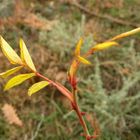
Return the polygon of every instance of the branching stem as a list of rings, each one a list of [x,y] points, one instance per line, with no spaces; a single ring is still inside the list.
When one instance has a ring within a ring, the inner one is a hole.
[[[91,138],[89,137],[91,137],[89,133],[88,129],[82,114],[78,105],[77,96],[77,90],[76,89],[72,89],[72,92],[71,92],[64,87],[64,86],[60,84],[58,85],[59,84],[49,79],[41,74],[37,72],[36,71],[36,76],[37,76],[44,79],[45,80],[49,82],[51,82],[49,83],[53,85],[53,86],[58,88],[59,85],[64,90],[67,92],[68,92],[68,93],[70,97],[69,97],[73,108],[77,115],[79,119],[80,123],[83,128],[84,132],[84,136],[86,137],[86,140],[90,140]]]

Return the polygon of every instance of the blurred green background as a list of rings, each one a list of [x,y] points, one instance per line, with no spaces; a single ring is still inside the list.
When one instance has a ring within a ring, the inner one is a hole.
[[[27,45],[37,68],[41,73],[50,78],[61,83],[69,88],[66,75],[68,69],[71,63],[75,46],[80,37],[83,36],[85,41],[81,52],[86,52],[90,47],[123,32],[136,28],[140,25],[140,0],[55,0],[0,0],[0,33],[18,53],[19,52],[18,43],[20,37],[23,38]],[[78,74],[79,86],[79,103],[82,110],[94,117],[96,115],[97,120],[101,130],[99,140],[140,140],[140,75],[140,34],[139,34],[126,38],[120,41],[121,47],[113,48],[94,54],[90,59],[93,65],[91,66],[81,66]],[[0,106],[1,108],[7,103],[13,106],[24,125],[21,128],[17,126],[8,124],[1,109],[0,112],[0,140],[84,140],[84,138],[80,136],[82,129],[78,122],[77,117],[73,112],[69,113],[71,109],[70,105],[66,99],[55,89],[51,87],[42,90],[31,97],[28,97],[27,90],[32,84],[40,80],[35,78],[26,82],[20,86],[14,88],[6,92],[3,92],[3,86],[7,80],[0,79]],[[0,50],[0,72],[5,71],[12,67]],[[89,122],[89,129],[92,129]]]

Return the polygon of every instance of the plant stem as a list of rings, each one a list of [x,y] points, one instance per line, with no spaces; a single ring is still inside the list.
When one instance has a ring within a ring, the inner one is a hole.
[[[66,88],[61,84],[53,81],[49,79],[41,74],[37,72],[36,71],[36,76],[40,77],[47,81],[55,87],[64,95],[72,102],[73,102],[73,100],[72,93]]]
[[[86,136],[90,136],[87,126],[83,117],[79,108],[77,98],[77,92],[74,88],[72,91],[74,99],[74,109],[76,113],[83,128]]]
[[[44,79],[45,80],[49,82],[51,83],[49,84],[51,84],[57,88],[60,89],[61,93],[62,92],[61,89],[62,89],[66,92],[67,92],[68,95],[67,96],[70,100],[72,104],[73,108],[75,111],[79,119],[80,123],[82,126],[84,130],[84,134],[86,138],[86,140],[90,140],[90,136],[87,126],[80,110],[79,105],[78,107],[77,95],[77,91],[76,89],[72,89],[72,93],[66,88],[62,85],[59,83],[53,81],[44,76],[37,72],[36,71],[36,76],[37,76]]]

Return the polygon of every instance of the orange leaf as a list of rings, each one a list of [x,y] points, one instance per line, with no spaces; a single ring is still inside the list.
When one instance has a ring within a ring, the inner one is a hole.
[[[83,38],[80,38],[80,39],[77,44],[76,47],[75,52],[75,56],[79,56],[80,54],[81,45],[83,44]]]
[[[75,74],[77,69],[78,64],[76,60],[73,60],[73,61],[70,67],[69,74],[71,78],[74,77]]]

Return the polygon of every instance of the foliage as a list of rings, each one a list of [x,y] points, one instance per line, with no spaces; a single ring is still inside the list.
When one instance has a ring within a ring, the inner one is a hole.
[[[18,37],[22,37],[26,40],[29,47],[28,48],[35,63],[36,69],[42,73],[55,81],[59,81],[69,88],[69,85],[66,78],[66,72],[71,62],[72,56],[74,53],[74,47],[78,39],[82,36],[84,40],[83,44],[81,48],[81,52],[86,52],[94,43],[101,42],[115,35],[132,29],[139,26],[139,21],[140,17],[138,13],[140,5],[140,0],[120,0],[116,1],[108,0],[90,0],[86,1],[82,0],[75,1],[85,9],[82,9],[75,5],[68,4],[68,2],[72,3],[72,0],[61,0],[57,2],[55,0],[47,1],[40,0],[36,1],[28,0],[0,0],[0,33],[18,53]],[[23,84],[22,85],[5,92],[3,90],[3,86],[8,79],[18,73],[28,73],[23,67],[20,71],[10,76],[10,75],[4,80],[0,78],[0,88],[1,92],[0,97],[1,101],[0,106],[2,107],[6,103],[11,104],[17,111],[24,123],[24,127],[20,128],[14,125],[9,125],[5,120],[2,111],[0,113],[0,138],[4,140],[26,139],[49,140],[78,140],[76,139],[84,140],[84,138],[79,136],[82,131],[74,111],[67,112],[71,109],[68,102],[56,89],[52,89],[51,85],[40,91],[34,96],[28,96],[26,88],[27,88],[42,79],[34,77]],[[94,111],[95,102],[94,100],[97,92],[98,86],[94,77],[96,64],[98,61],[100,70],[98,78],[101,78],[102,83],[102,87],[106,95],[111,96],[109,95],[117,94],[124,84],[123,79],[126,79],[130,76],[139,71],[139,50],[139,40],[140,34],[137,35],[130,38],[127,38],[121,42],[121,46],[104,51],[104,53],[98,52],[88,59],[93,64],[88,66],[81,65],[78,74],[78,95],[81,109],[89,114],[93,117],[96,115],[101,128],[101,139],[106,140],[111,139],[124,140],[139,139],[140,135],[139,119],[140,113],[137,108],[140,106],[139,101],[134,98],[134,102],[129,109],[134,108],[133,112],[123,113],[126,124],[126,127],[122,128],[119,122],[112,126],[108,123],[104,124],[104,120],[110,120],[110,118],[102,115],[99,111]],[[113,111],[119,109],[118,113],[122,113],[129,102],[124,102],[118,106],[112,104],[108,106],[108,112],[115,117],[115,114],[119,116],[117,113],[113,114]],[[4,57],[0,51],[0,66],[1,72],[13,68]],[[140,89],[140,83],[136,82],[128,91],[127,97],[123,98],[134,96]],[[95,98],[97,106],[101,104],[100,100],[103,99],[100,96]],[[99,16],[104,15],[111,18],[103,18]],[[79,31],[78,37],[75,35],[78,29]],[[69,35],[69,41],[64,37]],[[87,122],[89,129],[91,129],[91,125]],[[65,31],[63,28],[61,25],[65,25]],[[129,118],[126,115],[134,116]],[[54,21],[58,24],[53,25]],[[121,20],[122,24],[118,23]],[[63,31],[63,36],[61,35]],[[97,61],[95,60],[97,56]]]
[[[87,140],[95,139],[100,135],[100,131],[95,115],[93,120],[90,116],[91,115],[86,114],[80,110],[77,99],[77,86],[78,82],[77,77],[77,71],[81,63],[88,65],[92,63],[86,59],[88,58],[88,57],[97,52],[102,50],[107,49],[113,46],[117,46],[119,45],[116,41],[123,38],[134,34],[139,32],[140,28],[136,28],[136,29],[123,33],[112,38],[102,43],[97,44],[87,50],[87,52],[83,54],[81,52],[81,47],[83,43],[83,39],[81,38],[77,44],[76,47],[73,60],[69,70],[68,73],[68,80],[70,84],[72,90],[71,91],[61,84],[53,81],[44,76],[37,71],[25,44],[23,40],[21,38],[19,43],[20,49],[20,58],[18,55],[2,37],[0,37],[0,41],[2,50],[4,54],[11,63],[11,64],[15,65],[16,64],[21,66],[29,70],[30,72],[31,73],[21,74],[19,75],[14,77],[8,81],[5,87],[5,91],[13,87],[22,83],[26,80],[34,76],[39,77],[44,79],[45,81],[40,82],[33,85],[29,90],[29,95],[30,95],[38,91],[48,85],[51,85],[56,88],[68,99],[71,104],[72,108],[75,112],[78,117],[80,123],[83,128],[84,133],[82,134],[86,139]],[[96,58],[95,77],[96,86],[98,87],[96,91],[97,93],[94,99],[95,99],[94,103],[96,103],[94,106],[95,111],[102,115],[107,116],[107,123],[104,119],[100,118],[101,123],[103,119],[102,127],[107,124],[112,124],[117,125],[121,122],[117,120],[121,118],[125,126],[124,119],[123,117],[127,114],[120,113],[122,114],[120,116],[116,115],[121,110],[118,110],[116,106],[117,110],[110,113],[107,111],[111,111],[109,109],[113,110],[113,108],[112,103],[117,106],[121,104],[127,104],[125,113],[126,111],[127,113],[131,110],[128,110],[133,103],[133,100],[129,99],[130,97],[126,98],[125,101],[123,100],[127,95],[129,88],[139,81],[139,78],[138,78],[140,74],[137,71],[134,76],[133,78],[133,76],[127,79],[130,82],[126,82],[125,83],[126,79],[122,79],[124,80],[124,86],[120,89],[118,94],[114,94],[110,96],[106,95],[104,90],[102,87],[102,81],[100,75],[99,63],[97,58]],[[8,70],[9,71],[1,74],[2,78],[3,77],[8,73],[8,76],[13,73],[18,71],[16,69]],[[93,127],[93,132],[88,130],[89,129],[86,123],[86,120],[90,122],[91,124],[90,128]],[[136,95],[133,99],[137,99],[140,97]],[[112,108],[107,107],[111,105]],[[112,116],[115,114],[115,117]],[[131,119],[131,115],[129,115],[130,117]]]

